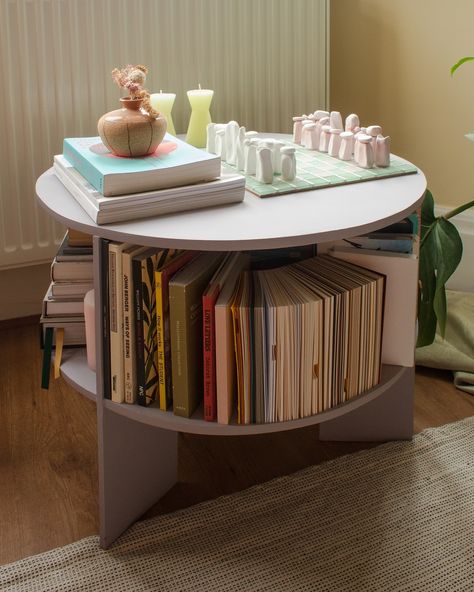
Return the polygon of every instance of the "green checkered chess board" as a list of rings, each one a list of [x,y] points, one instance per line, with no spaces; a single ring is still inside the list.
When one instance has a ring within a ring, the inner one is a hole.
[[[390,166],[385,168],[375,167],[371,169],[364,169],[359,167],[352,161],[342,161],[325,153],[310,150],[294,145],[296,149],[297,177],[291,182],[283,181],[279,175],[275,175],[272,184],[259,183],[253,175],[245,175],[247,189],[260,197],[269,197],[288,193],[335,186],[416,173],[418,169],[413,165],[405,162],[396,156],[391,155]],[[223,167],[235,173],[235,167],[223,163]]]

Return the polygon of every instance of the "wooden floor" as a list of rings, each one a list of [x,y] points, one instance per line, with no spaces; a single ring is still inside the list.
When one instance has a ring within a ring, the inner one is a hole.
[[[49,391],[39,389],[41,356],[36,325],[0,327],[0,364],[2,380],[0,391],[0,565],[63,545],[98,532],[97,481],[97,448],[95,404],[74,391],[61,379],[52,382]],[[315,441],[315,427],[303,430],[251,437],[213,437],[181,435],[179,445],[179,483],[149,512],[148,516],[166,512],[247,487],[251,485],[370,445],[345,443],[321,443]],[[474,398],[453,388],[450,372],[418,370],[416,380],[415,411],[415,431],[451,422],[474,414]]]

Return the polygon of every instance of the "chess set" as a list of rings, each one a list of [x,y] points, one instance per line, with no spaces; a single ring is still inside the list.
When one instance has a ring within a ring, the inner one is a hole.
[[[352,114],[346,118],[344,131],[340,112],[317,111],[309,116],[304,115],[293,118],[293,142],[285,142],[267,137],[260,137],[256,131],[248,132],[235,121],[224,124],[208,124],[206,150],[221,157],[224,170],[242,173],[246,178],[246,188],[256,195],[263,198],[291,193],[417,173],[417,167],[390,153],[390,137],[383,137],[381,126],[360,127],[357,115]]]

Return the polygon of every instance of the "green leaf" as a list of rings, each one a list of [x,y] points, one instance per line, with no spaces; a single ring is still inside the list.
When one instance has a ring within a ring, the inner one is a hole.
[[[419,327],[417,347],[428,345],[434,341],[437,323],[441,334],[444,338],[447,311],[446,304],[445,284],[459,264],[462,256],[462,242],[458,232],[454,225],[443,217],[436,218],[428,225],[427,220],[432,220],[431,195],[430,193],[425,209],[422,205],[422,232],[423,238],[420,246],[419,299],[419,309],[418,313]],[[427,213],[427,219],[423,219],[423,212]]]
[[[452,76],[456,71],[457,69],[465,63],[469,61],[473,61],[474,59],[474,57],[465,57],[461,59],[458,62],[452,66],[450,71]]]

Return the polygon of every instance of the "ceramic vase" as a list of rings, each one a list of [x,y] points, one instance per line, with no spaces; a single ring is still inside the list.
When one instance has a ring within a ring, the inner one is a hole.
[[[160,115],[155,119],[140,109],[143,99],[132,99],[128,97],[120,99],[123,108],[104,114],[98,121],[98,131],[104,145],[115,155],[123,157],[138,157],[154,153],[165,136],[167,125],[166,118]]]

